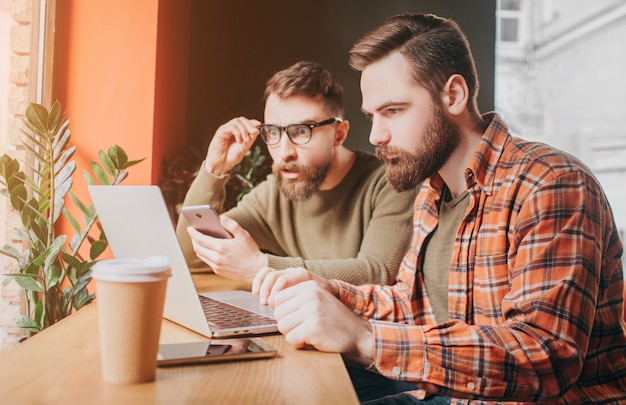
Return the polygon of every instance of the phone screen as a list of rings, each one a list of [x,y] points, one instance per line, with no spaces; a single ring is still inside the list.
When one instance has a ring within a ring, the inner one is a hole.
[[[161,344],[157,356],[157,365],[163,366],[204,363],[222,361],[237,360],[272,357],[276,355],[276,350],[260,338],[237,338],[233,339],[215,339],[207,341]]]

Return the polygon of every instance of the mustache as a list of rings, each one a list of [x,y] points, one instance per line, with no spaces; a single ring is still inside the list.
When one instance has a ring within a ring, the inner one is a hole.
[[[392,146],[385,145],[383,146],[377,146],[375,149],[375,153],[376,157],[382,161],[387,164],[391,163],[392,164],[397,163],[399,159],[405,156],[409,155],[409,152],[401,148]],[[389,155],[396,155],[390,159]]]
[[[289,171],[302,171],[308,168],[304,165],[296,162],[274,162],[272,165],[273,170],[276,171],[280,171],[284,170]]]

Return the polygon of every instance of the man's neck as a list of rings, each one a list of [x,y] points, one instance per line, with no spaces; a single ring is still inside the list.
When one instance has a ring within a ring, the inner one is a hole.
[[[483,134],[486,129],[486,126],[482,119],[479,121],[475,120],[458,123],[460,130],[460,143],[439,171],[439,173],[448,187],[452,195],[452,198],[455,198],[467,189],[465,178],[465,170],[469,162],[477,149]]]
[[[339,184],[350,170],[357,155],[352,151],[342,146],[335,148],[335,152],[331,158],[331,163],[330,168],[326,177],[319,190],[328,190],[333,188]]]

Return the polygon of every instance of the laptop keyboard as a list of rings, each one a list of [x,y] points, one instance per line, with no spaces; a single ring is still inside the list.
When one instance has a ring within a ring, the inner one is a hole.
[[[272,318],[224,303],[202,295],[198,295],[208,321],[220,328],[232,328],[271,324],[277,322]]]

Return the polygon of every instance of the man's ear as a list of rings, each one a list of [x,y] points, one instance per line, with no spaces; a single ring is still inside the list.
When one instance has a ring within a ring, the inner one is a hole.
[[[469,93],[467,84],[465,78],[458,74],[454,74],[449,78],[444,87],[442,94],[442,101],[444,109],[451,115],[459,115],[466,109],[469,99]]]
[[[336,123],[335,140],[334,144],[335,146],[339,146],[343,144],[347,137],[350,125],[348,120],[344,120],[341,122]]]

